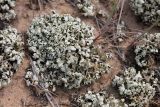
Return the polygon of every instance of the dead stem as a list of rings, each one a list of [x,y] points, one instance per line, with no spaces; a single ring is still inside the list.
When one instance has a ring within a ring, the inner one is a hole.
[[[94,16],[97,26],[98,26],[98,30],[100,34],[101,32],[101,28],[99,23],[98,20],[98,19],[96,15]]]
[[[120,19],[121,20],[123,10],[125,2],[125,0],[122,0],[121,7],[120,5],[121,8],[118,20],[117,27],[120,23]],[[119,1],[120,1],[121,0],[119,0]]]
[[[41,9],[41,2],[42,1],[38,0],[38,5],[40,11]]]

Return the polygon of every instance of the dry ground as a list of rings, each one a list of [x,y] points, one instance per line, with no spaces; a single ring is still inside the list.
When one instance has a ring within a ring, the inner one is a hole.
[[[26,56],[23,61],[23,62],[18,71],[14,76],[13,79],[12,83],[7,87],[1,90],[0,91],[0,107],[44,107],[47,103],[41,98],[36,97],[31,90],[27,87],[26,86],[24,81],[25,69],[28,67],[29,63],[27,56]],[[82,17],[74,7],[67,3],[63,0],[55,0],[55,2],[52,2],[51,7],[50,5],[40,11],[34,10],[29,9],[27,5],[29,0],[17,0],[17,4],[15,9],[17,15],[17,19],[12,23],[14,27],[18,29],[18,32],[25,33],[30,24],[32,20],[35,16],[39,16],[41,14],[48,13],[52,10],[54,10],[59,13],[64,14],[64,13],[69,14],[70,14],[75,17],[80,17],[84,21],[89,24],[97,28],[97,27],[93,20],[91,19]],[[112,70],[112,73],[103,75],[103,77],[95,83],[89,86],[85,86],[80,89],[68,90],[57,89],[56,93],[54,93],[58,96],[54,96],[62,107],[69,107],[70,101],[69,97],[73,95],[73,94],[86,92],[88,90],[92,90],[97,91],[104,88],[105,87],[109,87],[111,82],[111,78],[116,74],[122,69],[122,65],[120,61],[118,59],[116,55],[114,55],[113,60],[112,58],[109,62],[112,67],[111,72]],[[138,22],[130,9],[128,5],[128,0],[125,4],[124,10],[122,18],[126,23],[129,29],[134,31],[136,29],[143,30],[149,26],[144,26],[143,24]],[[127,48],[133,41],[132,37],[129,37],[125,42],[120,45],[121,46],[126,50],[127,50]],[[108,5],[104,5],[100,4],[99,6],[109,10],[107,6]],[[98,31],[95,30],[95,35],[99,35]],[[158,31],[158,29],[155,29],[151,31],[154,32]],[[113,89],[110,89],[110,92],[113,93]],[[25,39],[27,37],[24,37],[24,41]],[[107,4],[107,0],[106,0],[106,4]],[[107,47],[109,46],[105,46],[103,47]],[[21,35],[24,36],[26,35]]]

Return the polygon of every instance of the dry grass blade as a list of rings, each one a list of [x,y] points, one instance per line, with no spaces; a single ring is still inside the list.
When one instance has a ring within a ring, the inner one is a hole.
[[[101,33],[101,29],[100,24],[96,15],[94,17],[96,21],[96,25],[97,23],[99,33]]]
[[[117,28],[119,26],[122,15],[123,9],[124,8],[125,0],[122,0],[121,4],[121,8],[118,20]]]
[[[122,0],[121,3],[120,9],[121,8],[119,15],[118,22],[118,26],[119,24],[121,19],[124,6],[126,0]],[[119,0],[119,1],[120,1],[121,0]],[[119,5],[120,5],[120,4],[119,3]],[[119,6],[118,5],[118,7],[119,7]]]
[[[38,0],[38,6],[41,11],[41,2],[42,1]]]

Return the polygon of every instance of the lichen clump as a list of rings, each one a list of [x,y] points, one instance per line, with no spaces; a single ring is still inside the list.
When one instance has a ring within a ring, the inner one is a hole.
[[[80,9],[82,11],[84,16],[94,16],[95,12],[94,10],[94,6],[91,1],[92,0],[77,0],[77,4],[76,4],[79,10]]]
[[[125,104],[124,99],[118,100],[120,99],[116,99],[114,96],[109,96],[105,93],[107,92],[105,91],[96,92],[88,91],[89,92],[84,95],[78,97],[75,102],[76,102],[76,107],[129,107],[127,106],[129,105]]]
[[[115,78],[113,80],[113,86],[118,88],[119,94],[125,99],[129,101],[129,106],[136,107],[144,107],[144,105],[149,103],[149,102],[154,96],[156,92],[155,90],[155,86],[157,86],[157,83],[158,79],[154,78],[154,71],[144,70],[140,72],[141,71],[136,71],[136,69],[132,67],[131,67],[127,69],[123,72],[123,74],[119,76],[115,76]]]
[[[15,4],[16,0],[0,0],[0,20],[3,21],[11,21],[9,20],[14,19],[16,15],[13,9],[15,6]]]
[[[11,82],[11,78],[13,75],[17,70],[22,61],[23,56],[24,52],[23,54],[23,49],[22,47],[23,43],[21,38],[19,34],[18,34],[16,29],[9,27],[3,30],[0,30],[0,90],[3,86],[4,87],[10,83]]]
[[[157,25],[160,26],[160,21],[158,21],[160,18],[160,1],[158,0],[130,0],[130,3],[131,7],[135,14],[139,16],[142,20],[144,22],[147,24],[155,24],[153,23],[157,22]]]
[[[94,38],[93,32],[93,28],[89,26],[84,23],[78,18],[74,18],[69,15],[61,15],[53,13],[51,14],[35,18],[32,23],[28,31],[28,45],[31,57],[33,61],[32,65],[32,69],[29,70],[26,75],[26,80],[28,85],[35,85],[44,84],[45,89],[51,88],[55,89],[55,85],[64,87],[68,89],[78,88],[82,85],[89,84],[97,79],[99,79],[105,72],[109,71],[109,66],[107,62],[106,54],[101,54],[104,52],[99,52],[100,47],[93,44]],[[33,70],[34,67],[34,72]]]
[[[143,37],[140,41],[139,39],[139,44],[136,44],[135,51],[134,51],[136,55],[135,59],[138,66],[142,67],[146,67],[150,65],[151,64],[153,60],[158,60],[158,57],[157,58],[154,56],[158,56],[158,54],[160,54],[160,33],[150,34],[146,33],[142,35],[141,34],[139,35]]]

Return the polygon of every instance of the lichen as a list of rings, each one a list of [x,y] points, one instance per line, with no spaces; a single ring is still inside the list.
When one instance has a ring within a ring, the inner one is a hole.
[[[92,4],[92,0],[77,0],[77,3],[76,4],[79,10],[80,9],[82,11],[84,16],[94,16],[95,12],[94,9],[94,5]]]
[[[157,26],[160,26],[160,21],[158,21],[160,18],[160,1],[158,0],[130,0],[130,3],[131,7],[135,14],[141,18],[143,22],[145,22],[147,24],[155,24],[153,23],[157,22]]]
[[[146,34],[141,34],[138,36],[142,36],[142,40],[141,38],[138,42],[140,43],[138,44],[136,44],[135,49],[134,51],[136,55],[135,58],[137,65],[141,67],[145,67],[150,66],[148,65],[153,62],[152,61],[151,59],[155,60],[156,59],[158,60],[158,58],[151,57],[154,56],[155,56],[159,54],[160,48],[160,33],[151,34],[145,33]]]
[[[76,107],[129,107],[127,106],[129,105],[125,104],[125,100],[123,99],[116,99],[113,95],[109,96],[108,96],[106,91],[95,92],[89,91],[87,93],[78,97],[75,101]]]
[[[28,85],[33,85],[44,84],[46,89],[51,88],[55,91],[55,86],[61,86],[68,89],[77,88],[83,85],[87,84],[91,84],[95,80],[100,78],[102,74],[109,71],[109,66],[107,62],[107,55],[100,51],[101,46],[95,46],[94,41],[93,28],[89,26],[84,23],[78,18],[74,18],[69,15],[61,15],[54,13],[42,16],[34,19],[28,31],[28,45],[31,57],[32,61],[33,59],[32,67],[27,73],[25,78]],[[34,69],[35,73],[33,71],[33,67]]]
[[[120,95],[129,102],[129,106],[134,107],[144,107],[144,105],[149,103],[149,102],[154,96],[156,92],[155,90],[155,86],[157,86],[158,79],[156,78],[154,78],[154,71],[146,70],[141,71],[137,71],[135,68],[131,67],[127,69],[119,76],[115,76],[115,77],[112,82],[114,87],[117,87]]]
[[[13,9],[15,6],[15,4],[16,0],[0,0],[0,20],[3,21],[10,21],[10,20],[15,18],[16,16],[16,15]]]
[[[21,38],[19,34],[18,34],[16,29],[12,28],[9,25],[9,27],[3,30],[0,30],[0,90],[3,86],[4,87],[10,83],[11,82],[11,78],[13,75],[17,70],[22,61],[23,57],[23,49],[22,47],[23,43]]]

